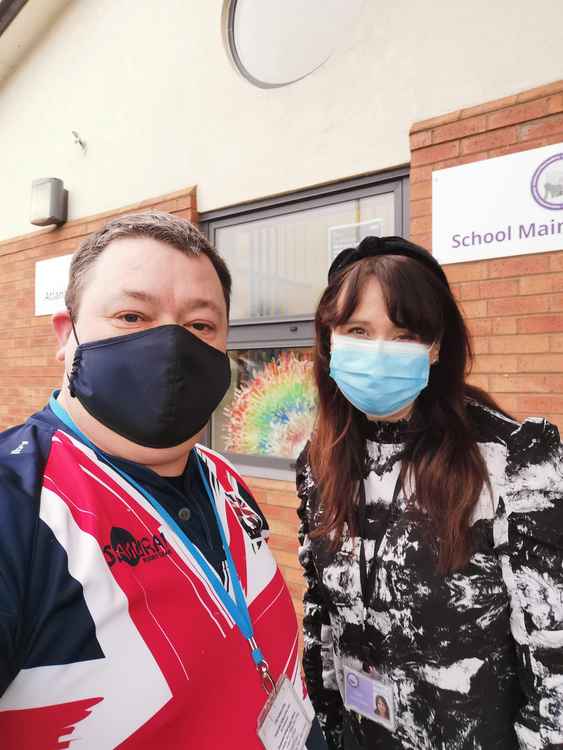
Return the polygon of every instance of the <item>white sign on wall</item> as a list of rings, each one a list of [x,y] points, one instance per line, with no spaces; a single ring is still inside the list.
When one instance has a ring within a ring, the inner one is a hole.
[[[69,271],[72,254],[70,254],[37,262],[35,266],[35,316],[48,315],[64,309],[64,297],[68,282]]]
[[[432,198],[433,254],[443,264],[563,249],[563,143],[557,144],[433,172]]]

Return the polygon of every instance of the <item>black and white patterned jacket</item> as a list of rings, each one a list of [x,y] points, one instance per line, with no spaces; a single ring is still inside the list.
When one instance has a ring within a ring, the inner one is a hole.
[[[344,662],[359,669],[363,660],[362,636],[364,617],[359,568],[360,538],[344,535],[341,549],[329,554],[322,540],[310,540],[309,532],[315,523],[315,486],[305,451],[299,459],[297,484],[301,503],[300,561],[305,570],[304,663],[308,688],[331,748],[434,750],[534,750],[563,747],[563,454],[557,428],[544,420],[530,419],[521,424],[473,403],[468,407],[478,431],[480,447],[488,467],[494,498],[485,489],[473,514],[474,555],[463,570],[444,577],[436,572],[435,548],[424,531],[420,513],[400,494],[395,508],[388,512],[400,466],[400,454],[407,423],[370,423],[366,439],[368,457],[365,483],[367,526],[365,548],[368,565],[375,553],[378,565],[374,595],[366,611],[366,629],[370,665],[392,678],[398,724],[394,732],[344,709],[342,699]],[[373,547],[383,522],[387,526],[378,550]]]

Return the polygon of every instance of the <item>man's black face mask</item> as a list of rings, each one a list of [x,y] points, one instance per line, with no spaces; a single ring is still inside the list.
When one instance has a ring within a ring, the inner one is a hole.
[[[153,448],[168,448],[184,442],[195,435],[203,428],[229,388],[231,375],[227,355],[209,345],[179,325],[165,325],[139,332],[81,344],[76,348],[69,384],[70,392],[94,418],[116,433],[142,446]]]

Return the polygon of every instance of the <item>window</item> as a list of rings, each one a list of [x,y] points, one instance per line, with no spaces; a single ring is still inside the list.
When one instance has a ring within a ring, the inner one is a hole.
[[[330,263],[340,250],[358,243],[365,235],[405,234],[407,190],[406,169],[382,175],[364,177],[311,190],[201,215],[201,225],[230,267],[233,278],[233,290],[229,342],[232,376],[231,388],[211,419],[209,439],[213,448],[227,455],[246,472],[291,479],[295,460],[310,434],[315,414],[315,390],[312,377],[313,316],[320,296],[325,286]]]

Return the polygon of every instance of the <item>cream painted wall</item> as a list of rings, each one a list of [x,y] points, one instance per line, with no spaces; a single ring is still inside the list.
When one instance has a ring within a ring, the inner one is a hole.
[[[538,0],[532,5],[512,0],[436,0],[431,4],[419,0],[365,1],[359,21],[341,49],[316,73],[289,87],[272,90],[254,89],[233,70],[224,50],[220,25],[222,0],[171,0],[158,4],[144,0],[73,0],[58,20],[9,78],[0,84],[0,240],[27,232],[33,228],[28,222],[30,186],[34,177],[55,176],[63,178],[70,192],[70,218],[88,215],[197,184],[200,211],[408,162],[408,129],[414,121],[493,99],[561,78],[562,0]],[[72,138],[74,129],[89,143],[86,156]]]

